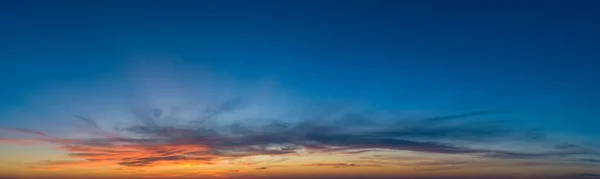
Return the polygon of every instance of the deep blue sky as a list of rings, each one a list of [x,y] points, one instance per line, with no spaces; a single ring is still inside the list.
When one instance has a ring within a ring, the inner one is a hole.
[[[257,79],[266,76],[276,78],[283,86],[307,97],[329,100],[355,100],[385,108],[401,108],[462,112],[474,110],[507,110],[541,128],[556,129],[599,136],[595,126],[600,125],[600,93],[600,70],[600,14],[598,1],[526,1],[522,0],[458,1],[189,1],[53,1],[10,1],[0,1],[0,112],[29,105],[27,99],[43,90],[66,84],[76,84],[108,76],[120,75],[129,58],[136,55],[149,56],[156,54],[172,56],[185,65],[206,67],[218,73],[227,74],[241,81]]]

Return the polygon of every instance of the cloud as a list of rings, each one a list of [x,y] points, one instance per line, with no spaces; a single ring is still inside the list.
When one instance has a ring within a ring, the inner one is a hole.
[[[592,154],[596,155],[596,153],[591,151],[569,150],[558,150],[560,151],[542,152],[535,153],[531,152],[531,153],[516,152],[498,151],[486,154],[484,156],[498,158],[519,159],[538,158],[559,157],[567,156],[584,155]]]
[[[571,178],[575,178],[592,179],[598,179],[600,178],[600,174],[586,173],[573,173],[575,174],[570,174],[565,177]]]
[[[346,108],[311,107],[299,114],[277,118],[245,118],[237,113],[252,104],[241,98],[236,98],[200,108],[193,108],[195,115],[182,121],[176,110],[165,108],[152,108],[138,107],[131,110],[133,118],[128,123],[119,125],[115,131],[104,129],[91,118],[76,116],[89,126],[89,132],[93,137],[77,138],[54,137],[38,131],[22,129],[12,129],[8,131],[31,135],[39,138],[29,139],[8,138],[0,141],[6,143],[25,143],[44,142],[58,145],[58,149],[67,152],[69,157],[78,160],[74,163],[52,162],[37,163],[42,167],[60,167],[77,166],[87,162],[90,166],[117,165],[125,167],[155,166],[181,164],[199,165],[204,164],[212,164],[220,160],[262,155],[281,156],[309,153],[336,153],[350,155],[360,155],[366,152],[379,150],[408,151],[422,153],[477,156],[488,158],[517,159],[538,159],[593,154],[591,150],[585,150],[574,145],[550,148],[542,152],[514,151],[493,148],[471,147],[463,143],[476,144],[482,141],[505,141],[524,140],[533,145],[540,137],[531,137],[531,130],[518,130],[505,121],[480,119],[474,120],[466,119],[495,114],[497,112],[481,111],[434,117],[414,118]],[[420,170],[438,170],[449,169],[465,163],[430,164],[425,168],[426,163],[420,163]],[[384,166],[380,164],[313,163],[312,166],[348,167],[355,166]]]
[[[31,135],[44,137],[48,137],[48,135],[42,132],[33,130],[17,128],[4,128],[0,127],[0,131],[14,132],[19,133]]]
[[[347,105],[334,105],[315,102],[307,105],[301,100],[283,99],[270,91],[259,94],[245,93],[251,89],[236,86],[232,89],[222,89],[222,85],[195,79],[189,84],[163,76],[179,69],[168,71],[161,65],[154,69],[145,70],[148,76],[142,77],[143,88],[135,88],[131,94],[127,90],[116,92],[107,87],[119,86],[132,87],[129,83],[111,83],[92,90],[60,90],[62,94],[47,100],[44,110],[52,106],[69,111],[65,115],[77,120],[77,122],[53,118],[45,121],[63,126],[66,135],[60,136],[50,130],[39,131],[26,128],[0,128],[0,143],[19,145],[49,144],[59,150],[65,152],[68,160],[44,160],[27,164],[29,169],[48,170],[100,168],[110,166],[122,171],[142,173],[146,176],[170,177],[164,174],[150,174],[146,167],[213,165],[227,161],[227,165],[243,168],[218,171],[201,171],[214,176],[223,176],[227,173],[243,173],[247,170],[266,170],[278,167],[315,167],[338,168],[383,167],[407,166],[421,172],[496,166],[526,167],[530,166],[579,163],[596,164],[595,158],[580,159],[596,153],[571,144],[557,146],[544,143],[553,143],[543,130],[521,128],[514,122],[495,118],[507,111],[486,110],[440,115],[407,115],[400,111],[382,111]],[[298,155],[306,155],[339,154],[349,161],[313,161],[309,163],[293,165],[288,161]],[[520,149],[496,147],[506,142],[520,142],[526,146]],[[111,99],[122,94],[130,95],[141,100],[130,104],[130,99]],[[485,159],[515,161],[500,165]],[[376,153],[376,157],[363,158],[354,161],[354,156],[372,156]],[[451,158],[447,157],[484,159],[483,161]],[[82,107],[86,111],[91,111],[93,115],[75,109]],[[417,156],[392,156],[409,153]],[[97,95],[110,100],[97,99]],[[71,93],[81,94],[70,98]],[[37,128],[48,126],[40,123]],[[580,173],[578,177],[590,176]],[[570,163],[560,163],[563,159]],[[94,101],[89,104],[81,101]]]
[[[364,164],[346,163],[311,163],[309,164],[304,164],[303,166],[323,167],[344,168],[351,167],[383,167],[383,165],[369,164]]]
[[[596,163],[600,164],[600,159],[576,159],[575,161],[583,162]]]

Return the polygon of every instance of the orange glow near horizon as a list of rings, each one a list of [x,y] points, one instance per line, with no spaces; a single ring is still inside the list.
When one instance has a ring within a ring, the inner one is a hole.
[[[0,163],[0,172],[8,176],[15,176],[21,178],[52,177],[80,178],[84,177],[117,178],[129,178],[133,177],[152,178],[192,178],[196,177],[225,178],[237,177],[246,178],[309,177],[324,177],[329,176],[344,177],[348,176],[379,177],[433,177],[442,174],[446,176],[483,176],[505,170],[518,174],[519,170],[511,166],[515,163],[480,162],[483,166],[470,166],[466,168],[453,170],[443,170],[460,164],[453,164],[446,166],[428,168],[431,162],[441,162],[450,158],[440,155],[427,155],[411,152],[396,152],[390,151],[368,152],[356,154],[340,154],[319,152],[307,154],[290,154],[277,156],[265,155],[248,156],[236,158],[214,157],[207,161],[186,160],[166,161],[156,161],[149,165],[135,166],[121,166],[116,162],[128,158],[136,158],[154,156],[154,151],[161,150],[170,150],[180,152],[189,152],[202,151],[207,149],[184,145],[178,146],[170,146],[159,145],[144,148],[140,146],[98,147],[82,148],[61,146],[57,148],[69,152],[82,152],[95,153],[99,155],[78,155],[62,153],[62,156],[43,156],[33,153],[29,153],[31,158],[46,158],[50,160],[17,164],[25,160],[17,157],[26,154],[12,155],[18,153],[18,150],[11,150],[3,151],[3,156],[7,157],[4,162]],[[541,166],[533,168],[529,167],[529,170],[544,170],[566,166]],[[118,151],[123,153],[107,156],[100,155]],[[468,156],[454,156],[471,160]],[[56,158],[69,159],[57,161]]]

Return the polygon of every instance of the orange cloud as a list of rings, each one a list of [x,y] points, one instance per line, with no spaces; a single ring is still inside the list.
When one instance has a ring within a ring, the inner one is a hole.
[[[323,167],[344,168],[349,167],[383,167],[383,165],[371,164],[363,164],[345,163],[311,163],[309,164],[304,164],[304,166]]]

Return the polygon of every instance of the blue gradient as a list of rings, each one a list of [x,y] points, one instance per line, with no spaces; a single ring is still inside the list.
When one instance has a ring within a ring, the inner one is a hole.
[[[28,99],[41,91],[63,85],[81,84],[108,76],[119,76],[127,65],[126,59],[135,56],[167,55],[177,58],[183,65],[205,67],[217,72],[229,75],[240,81],[251,81],[265,76],[274,77],[286,87],[305,97],[321,100],[355,100],[384,109],[417,109],[456,112],[479,110],[507,110],[531,126],[594,138],[600,136],[596,126],[600,125],[600,85],[598,81],[600,62],[600,14],[598,1],[473,1],[266,1],[184,1],[163,2],[155,1],[0,1],[0,112],[7,113],[11,109],[30,105]]]

